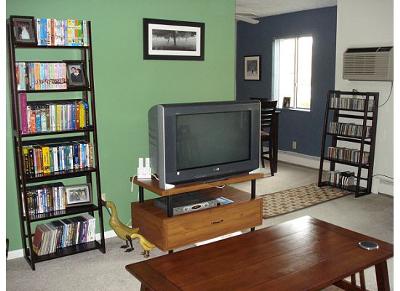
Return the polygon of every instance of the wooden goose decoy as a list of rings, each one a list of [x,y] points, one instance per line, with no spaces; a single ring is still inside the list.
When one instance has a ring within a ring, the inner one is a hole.
[[[139,242],[143,249],[144,250],[142,254],[147,258],[150,254],[150,252],[155,246],[150,242],[143,237],[139,232],[139,228],[132,228],[124,224],[119,220],[115,204],[111,201],[104,201],[105,206],[110,215],[109,223],[111,227],[115,232],[120,239],[124,240],[126,244],[120,247],[122,248],[126,248],[126,252],[129,252],[133,250],[132,239],[139,239]],[[130,248],[128,245],[129,242]]]

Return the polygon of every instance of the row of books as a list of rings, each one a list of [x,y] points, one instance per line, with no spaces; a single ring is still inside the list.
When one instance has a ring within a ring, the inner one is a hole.
[[[89,124],[88,103],[83,101],[75,101],[59,103],[54,103],[50,102],[46,104],[31,102],[27,102],[26,93],[20,93],[20,100],[21,128],[22,134],[45,132],[53,132],[71,130],[76,130],[86,128]]]
[[[95,240],[95,218],[88,214],[82,214],[82,215],[70,218],[52,221],[52,222],[37,225],[35,231],[33,241],[33,250],[38,256],[54,253],[59,249],[83,243],[91,242]]]
[[[53,146],[48,146],[32,145],[23,147],[24,169],[24,173],[29,176],[50,174],[61,171],[75,170],[94,167],[93,154],[93,145],[85,142],[73,142],[68,144]]]
[[[66,210],[66,197],[65,188],[63,183],[57,183],[55,184],[50,184],[38,187],[33,188],[26,191],[27,203],[27,211],[29,215],[33,215],[47,213],[55,211]],[[23,206],[23,212],[26,216],[26,210]],[[25,206],[25,203],[22,204]]]
[[[329,147],[328,150],[328,158],[352,162],[355,163],[359,163],[361,154],[360,150],[341,147]],[[365,165],[368,164],[369,158],[369,152],[364,151],[361,159],[361,163]]]
[[[366,104],[366,99],[364,98],[348,97],[331,97],[330,100],[330,108],[348,109],[353,110],[364,110],[365,102]],[[373,98],[368,100],[367,109],[368,111],[372,111],[374,107],[374,102]]]
[[[51,63],[29,62],[16,62],[16,70],[17,90],[46,90],[67,89],[67,80],[66,75],[67,71],[67,67],[66,63],[58,62]]]
[[[347,136],[362,137],[363,131],[363,126],[352,123],[351,123],[330,122],[329,125],[328,132],[332,134],[345,135]],[[371,132],[372,128],[371,126],[367,126],[366,131],[366,138],[372,137],[371,136]]]
[[[87,20],[65,19],[60,20],[48,18],[36,18],[36,25],[37,41],[39,46],[87,46],[89,45],[87,24]]]
[[[347,188],[351,186],[354,186],[355,182],[355,176],[354,172],[346,171],[328,171],[324,172],[324,180],[330,183],[330,185],[337,187],[346,189]]]

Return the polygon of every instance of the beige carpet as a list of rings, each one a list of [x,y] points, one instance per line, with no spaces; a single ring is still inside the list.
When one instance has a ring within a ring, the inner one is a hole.
[[[342,197],[352,193],[344,190],[332,187],[318,187],[316,183],[269,194],[262,195],[263,201],[263,219],[268,218],[284,214],[308,207],[334,199]]]

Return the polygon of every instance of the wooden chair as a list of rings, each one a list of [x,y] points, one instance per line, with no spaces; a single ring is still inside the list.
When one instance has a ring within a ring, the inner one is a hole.
[[[261,133],[261,147],[260,151],[262,166],[265,167],[265,160],[269,160],[271,174],[272,176],[276,173],[277,157],[277,129],[278,131],[275,113],[276,109],[277,101],[269,101],[261,99],[257,99],[261,101],[261,127],[260,125]],[[268,149],[264,149],[265,143],[268,143]]]

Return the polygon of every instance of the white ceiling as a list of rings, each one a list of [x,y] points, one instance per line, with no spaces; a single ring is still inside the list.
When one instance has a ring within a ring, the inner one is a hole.
[[[236,13],[245,13],[254,14],[258,17],[262,17],[281,14],[299,11],[333,6],[337,6],[337,0],[236,0]]]

